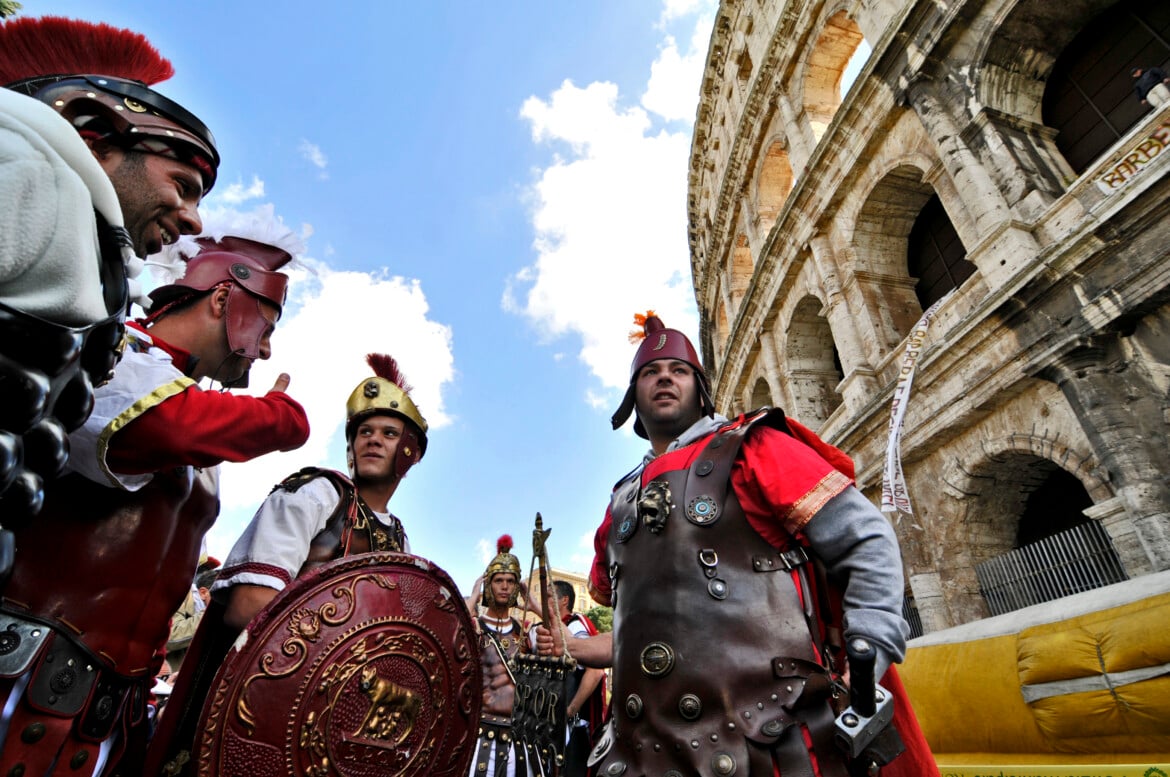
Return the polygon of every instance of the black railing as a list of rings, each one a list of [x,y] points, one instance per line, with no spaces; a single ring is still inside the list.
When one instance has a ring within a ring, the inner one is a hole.
[[[911,639],[919,637],[923,635],[923,629],[920,616],[916,607],[914,598],[911,596],[904,596],[902,607],[902,613],[904,620],[908,623],[910,630],[909,638]]]
[[[1110,539],[1103,527],[1094,520],[975,565],[981,593],[994,616],[1077,593],[1105,586],[1128,579]]]

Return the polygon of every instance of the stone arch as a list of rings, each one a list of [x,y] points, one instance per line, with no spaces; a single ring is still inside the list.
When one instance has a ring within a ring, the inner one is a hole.
[[[1089,450],[1068,444],[1059,438],[1023,433],[1013,433],[986,440],[982,443],[979,458],[967,465],[956,460],[948,467],[943,476],[943,483],[957,494],[967,497],[981,493],[989,484],[984,470],[989,470],[1015,456],[1047,461],[1077,477],[1095,503],[1112,498],[1113,492],[1098,462]]]
[[[819,429],[841,403],[842,399],[836,388],[844,378],[837,355],[831,328],[826,318],[821,314],[823,303],[810,294],[799,301],[786,325],[784,374],[792,397],[791,414],[812,428]]]
[[[745,234],[739,233],[734,241],[729,264],[729,289],[732,303],[737,313],[751,282],[754,264],[748,239]]]
[[[873,186],[857,213],[849,243],[855,258],[854,271],[863,278],[860,284],[867,307],[885,348],[892,348],[902,341],[920,317],[922,309],[914,290],[916,280],[910,277],[907,266],[908,239],[918,215],[936,190],[924,180],[923,171],[915,165],[904,161],[892,167]]]
[[[972,450],[966,460],[954,459],[941,473],[942,490],[957,506],[947,520],[936,523],[935,540],[940,547],[954,549],[955,553],[948,553],[945,569],[940,569],[955,594],[952,601],[959,612],[958,623],[989,614],[981,593],[976,571],[976,565],[1007,553],[1016,547],[1020,521],[1031,495],[1058,471],[1067,472],[1078,481],[1094,504],[1110,500],[1112,491],[1096,459],[1088,450],[1066,442],[1059,437],[1022,433],[1010,433],[982,441],[980,448]]]
[[[760,234],[765,235],[770,231],[776,220],[792,187],[793,181],[793,172],[787,149],[787,144],[782,138],[772,141],[765,153],[758,173],[756,191],[756,205],[760,228]]]
[[[1069,3],[1059,3],[1048,0],[1020,0],[1004,17],[1000,25],[988,25],[978,58],[976,91],[982,105],[1027,120],[1042,124],[1041,107],[1048,76],[1061,52],[1093,18],[1115,4],[1117,0],[1085,0]]]
[[[803,107],[815,137],[818,141],[823,135],[841,102],[841,87],[842,77],[854,53],[864,39],[861,29],[845,10],[839,10],[826,20],[812,49],[808,54],[802,85]]]
[[[772,406],[775,404],[771,393],[771,389],[765,377],[759,376],[753,387],[750,400],[750,407],[754,409],[765,406]]]

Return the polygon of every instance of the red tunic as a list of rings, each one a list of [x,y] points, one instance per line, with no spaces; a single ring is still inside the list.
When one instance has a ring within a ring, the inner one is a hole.
[[[121,745],[132,739],[142,720],[142,686],[156,671],[159,650],[166,644],[170,617],[189,590],[203,537],[219,511],[215,469],[203,469],[224,460],[241,460],[267,452],[298,447],[307,439],[308,423],[302,407],[282,392],[256,398],[201,391],[180,371],[189,358],[184,352],[136,331],[114,381],[98,390],[98,408],[79,434],[74,457],[104,457],[104,462],[89,462],[49,486],[43,511],[37,519],[15,529],[18,549],[12,578],[2,591],[0,613],[51,625],[55,634],[30,662],[33,680],[13,715],[0,760],[0,774],[22,761],[27,775],[41,774],[54,759],[70,764],[72,774],[91,774],[100,742],[121,731]],[[64,708],[55,691],[36,699],[38,668],[58,665],[65,649],[87,653],[77,688],[98,680],[78,711]],[[26,743],[20,735],[26,725],[43,722],[50,733]],[[132,485],[118,483],[118,475],[151,473]],[[79,473],[96,471],[113,476],[100,480]],[[0,680],[0,696],[11,690],[12,681]]]

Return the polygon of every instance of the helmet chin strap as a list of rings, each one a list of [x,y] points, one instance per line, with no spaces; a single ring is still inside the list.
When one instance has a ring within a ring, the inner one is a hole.
[[[251,364],[249,364],[240,377],[230,380],[220,380],[222,389],[241,388],[247,388],[249,385],[249,380]],[[231,358],[244,355],[243,349],[238,349],[230,354],[221,361],[214,372],[210,377],[212,384],[216,381],[220,372]]]

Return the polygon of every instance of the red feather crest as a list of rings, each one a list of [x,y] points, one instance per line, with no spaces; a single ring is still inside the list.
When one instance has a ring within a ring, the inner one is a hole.
[[[510,552],[513,546],[513,539],[509,534],[504,534],[499,537],[497,541],[497,550],[498,554],[506,553]]]
[[[408,394],[412,391],[412,387],[407,383],[404,376],[399,369],[396,360],[387,354],[370,353],[367,357],[367,362],[377,376],[394,383],[404,392]]]
[[[0,24],[0,84],[9,84],[23,79],[53,75],[99,74],[137,81],[150,85],[170,78],[174,73],[173,67],[142,34],[102,23],[95,23],[55,16],[47,16],[39,18],[23,17]]]

